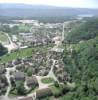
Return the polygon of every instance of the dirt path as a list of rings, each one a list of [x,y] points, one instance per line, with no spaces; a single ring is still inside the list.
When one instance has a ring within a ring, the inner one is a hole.
[[[9,41],[10,44],[6,45],[3,45],[8,49],[8,53],[12,52],[11,51],[11,50],[16,49],[19,47],[14,43],[13,42],[11,39],[11,37],[6,33],[4,34],[8,37]]]
[[[52,78],[56,81],[58,81],[57,77],[54,75],[53,69],[55,65],[56,60],[53,59],[53,65],[51,66],[51,70],[50,70],[48,75],[47,76],[47,77],[51,77]]]
[[[5,75],[7,79],[8,85],[7,92],[5,93],[5,97],[8,97],[8,95],[11,89],[11,84],[10,77],[10,73],[11,71],[15,71],[16,70],[16,66],[12,67],[14,68],[6,68],[6,74]]]
[[[7,97],[9,93],[11,88],[10,77],[10,70],[9,69],[5,69],[7,70],[6,75],[7,80],[8,84],[7,92],[6,92],[5,96]]]

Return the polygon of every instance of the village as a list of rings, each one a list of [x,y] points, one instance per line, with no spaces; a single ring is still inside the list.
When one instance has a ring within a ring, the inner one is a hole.
[[[64,27],[68,25],[68,22],[64,23],[50,24],[46,24],[40,23],[40,25],[38,21],[31,21],[27,20],[23,21],[21,20],[18,22],[27,25],[25,24],[29,24],[33,27],[30,27],[28,32],[19,32],[18,35],[10,35],[6,33],[5,34],[8,38],[9,42],[7,44],[6,42],[2,43],[4,46],[8,48],[8,58],[9,56],[9,55],[20,50],[28,49],[29,48],[31,49],[31,53],[30,55],[27,53],[28,56],[19,57],[17,53],[16,57],[17,55],[16,59],[8,59],[7,62],[3,61],[3,63],[0,64],[0,92],[1,98],[4,98],[8,100],[8,98],[14,100],[40,100],[41,98],[45,98],[49,96],[52,98],[51,100],[56,97],[59,96],[64,92],[64,93],[68,91],[68,88],[65,86],[74,87],[74,83],[72,81],[71,77],[66,71],[64,68],[63,58],[64,48],[63,44],[64,40],[64,34],[65,28],[68,32],[70,29],[69,27]],[[9,24],[10,27],[14,27],[14,24],[12,25]],[[19,26],[19,24],[15,24],[15,26]],[[75,24],[78,21],[74,21]],[[0,59],[1,61],[2,62],[2,59]]]
[[[0,100],[98,100],[98,0],[0,0]]]

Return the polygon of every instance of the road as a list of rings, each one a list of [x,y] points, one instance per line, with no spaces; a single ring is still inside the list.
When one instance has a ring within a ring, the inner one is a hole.
[[[11,39],[11,37],[6,33],[4,34],[8,37],[9,41],[9,44],[7,45],[3,45],[8,49],[8,53],[12,52],[10,51],[13,50],[14,50],[18,48],[18,46],[14,43],[13,42]]]
[[[5,97],[8,97],[8,95],[11,89],[11,85],[10,76],[10,72],[12,72],[16,71],[16,66],[14,64],[14,67],[10,68],[6,68],[6,74],[5,75],[7,79],[8,85],[7,92],[5,93]]]
[[[48,75],[47,76],[47,77],[51,77],[52,78],[56,81],[58,81],[57,77],[55,76],[53,71],[55,64],[56,60],[52,59],[53,61],[53,65],[52,65]]]

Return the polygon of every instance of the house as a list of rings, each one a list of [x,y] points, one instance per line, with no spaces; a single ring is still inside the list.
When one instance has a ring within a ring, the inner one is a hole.
[[[63,53],[64,51],[64,49],[62,48],[53,48],[52,51],[54,51],[58,53]]]
[[[21,63],[21,59],[17,58],[19,59],[17,59],[13,61],[14,65],[22,64]]]
[[[57,36],[53,38],[52,41],[55,41],[53,42],[57,41],[61,41],[61,37],[59,36]]]
[[[6,72],[6,69],[5,68],[0,66],[0,74],[2,74]]]
[[[7,63],[6,62],[6,67],[7,67],[10,68],[8,67],[13,67],[12,61],[11,61]]]
[[[18,100],[33,100],[33,98],[31,97],[27,97],[23,98]]]
[[[43,88],[45,89],[37,90],[36,93],[36,98],[39,99],[46,97],[51,96],[53,95],[51,89],[49,88]]]
[[[3,89],[5,86],[4,82],[3,84],[1,80],[0,79],[0,91],[2,87]]]
[[[30,77],[29,76],[26,80],[27,84],[29,87],[33,87],[38,86],[38,81],[36,77],[34,76]]]
[[[5,94],[5,93],[7,89],[8,83],[6,78],[5,75],[0,75],[0,95]],[[0,98],[0,100],[1,100],[1,99]]]
[[[49,69],[48,69],[42,68],[44,69],[39,70],[38,75],[41,76],[45,76],[49,73]]]
[[[15,72],[14,75],[14,79],[17,80],[25,80],[25,73],[21,72]]]
[[[15,43],[18,39],[16,35],[12,35],[12,39]]]

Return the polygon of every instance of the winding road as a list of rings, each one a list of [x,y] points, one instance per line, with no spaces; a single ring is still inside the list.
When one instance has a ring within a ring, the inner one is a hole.
[[[16,66],[12,67],[14,68],[6,68],[6,74],[5,75],[7,79],[8,84],[8,88],[6,93],[5,94],[6,97],[8,97],[8,95],[11,89],[11,85],[10,76],[10,72],[12,72],[16,71]]]

